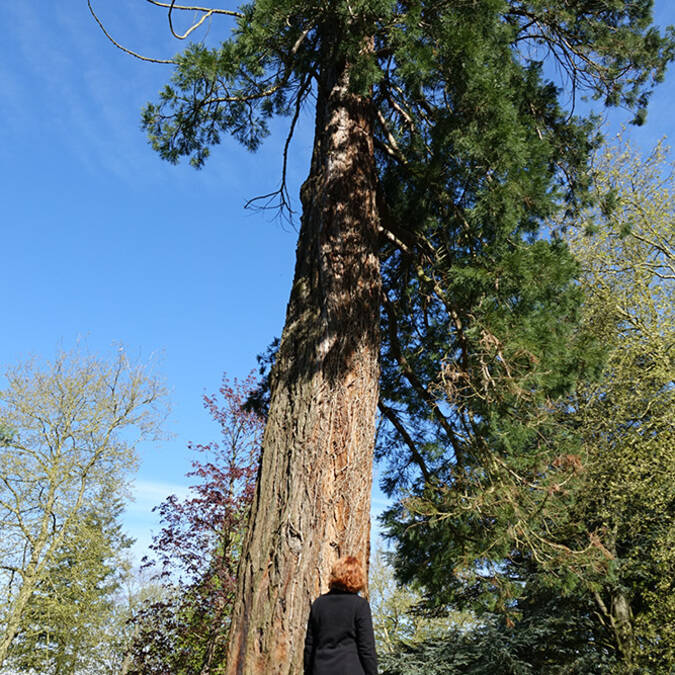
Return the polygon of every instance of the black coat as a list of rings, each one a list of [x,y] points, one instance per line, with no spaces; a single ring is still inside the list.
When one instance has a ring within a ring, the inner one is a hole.
[[[377,663],[370,607],[368,601],[354,593],[332,590],[315,600],[311,607],[306,636],[304,654],[304,675],[377,675]]]

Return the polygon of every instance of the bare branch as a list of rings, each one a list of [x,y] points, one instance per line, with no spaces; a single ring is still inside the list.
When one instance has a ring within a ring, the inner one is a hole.
[[[243,17],[243,14],[236,12],[225,10],[175,6],[175,0],[172,0],[169,6],[168,18],[170,30],[174,37],[181,40],[185,39],[205,21],[206,19],[215,14],[224,14],[232,16]],[[203,16],[181,35],[177,34],[174,29],[172,15],[174,9],[193,10],[203,12]],[[160,6],[168,6],[163,3],[156,2],[153,0],[147,0],[153,4]]]
[[[378,107],[377,114],[377,118],[387,139],[387,143],[381,141],[381,145],[388,154],[406,167],[408,163],[387,123],[387,121],[382,112]]]
[[[411,249],[393,233],[390,229],[379,224],[378,227],[378,232],[380,233],[390,241],[402,251],[408,255],[411,255],[412,253]]]
[[[252,198],[246,202],[245,208],[250,208],[258,201],[267,200],[263,206],[258,208],[264,209],[273,208],[278,209],[283,213],[284,210],[288,212],[288,220],[292,223],[294,212],[290,205],[290,199],[287,188],[287,176],[288,154],[290,145],[300,113],[303,99],[310,86],[311,79],[309,74],[304,81],[300,84],[296,98],[295,103],[294,113],[285,142],[283,152],[281,184],[278,190],[267,194]],[[280,198],[277,204],[271,203],[276,195]]]
[[[87,0],[87,2],[90,12],[101,29],[104,34],[112,44],[122,51],[140,60],[153,63],[167,64],[176,65],[176,61],[172,59],[167,60],[165,59],[157,59],[144,56],[125,47],[116,41],[108,32],[102,22],[94,11],[90,0]]]
[[[202,17],[189,28],[181,35],[177,34],[174,29],[173,25],[172,14],[174,7],[174,1],[172,1],[168,14],[169,27],[171,32],[174,37],[181,40],[185,39],[195,30],[208,18],[213,14],[213,11],[208,11],[202,15]]]
[[[188,11],[196,11],[210,14],[225,15],[240,18],[244,17],[243,13],[231,10],[201,7],[197,6],[185,6],[177,5],[173,2],[169,3],[164,3],[157,0],[145,0],[151,4],[159,7],[179,10]]]

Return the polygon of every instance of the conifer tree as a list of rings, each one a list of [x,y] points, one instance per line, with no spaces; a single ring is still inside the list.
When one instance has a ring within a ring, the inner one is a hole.
[[[417,644],[400,640],[383,663],[385,672],[396,675],[425,672],[424,663],[433,663],[439,672],[485,672],[500,665],[503,673],[671,673],[675,663],[675,527],[672,516],[675,505],[674,373],[675,187],[673,168],[661,143],[645,158],[626,142],[602,148],[594,162],[594,188],[599,206],[585,211],[565,236],[581,265],[580,284],[584,294],[581,325],[607,348],[599,377],[580,381],[557,416],[559,423],[578,438],[578,455],[561,457],[577,464],[576,480],[558,484],[563,510],[548,514],[547,535],[557,545],[558,555],[525,545],[509,550],[488,580],[484,564],[483,578],[466,575],[457,582],[447,561],[453,553],[418,536],[419,556],[402,570],[424,582],[437,601],[472,608],[482,613],[476,627],[464,636],[452,632]],[[506,604],[493,603],[496,588],[509,586],[514,581],[518,588]],[[432,527],[437,541],[447,537],[448,521],[437,518]],[[436,572],[411,574],[413,567]]]
[[[185,156],[200,167],[223,133],[231,134],[251,150],[258,147],[274,114],[290,117],[290,138],[306,102],[315,110],[315,136],[309,175],[301,190],[302,211],[295,274],[283,333],[270,380],[270,403],[257,490],[241,562],[227,667],[230,673],[286,673],[298,671],[309,601],[324,588],[334,558],[347,552],[367,560],[372,459],[381,357],[387,392],[399,405],[380,405],[404,452],[398,460],[429,485],[434,481],[433,456],[448,469],[441,480],[474,480],[489,457],[494,465],[504,453],[517,458],[528,444],[520,427],[504,434],[496,452],[479,454],[475,440],[496,429],[480,400],[480,387],[491,387],[491,363],[510,377],[512,359],[521,365],[517,383],[540,401],[563,390],[573,381],[575,367],[563,355],[564,334],[574,323],[573,264],[562,245],[541,241],[530,246],[543,219],[561,207],[586,201],[585,168],[595,133],[592,119],[578,119],[562,107],[583,90],[609,105],[626,106],[641,120],[652,88],[672,56],[672,40],[651,27],[651,0],[568,1],[564,0],[256,0],[236,11],[203,9],[202,18],[224,13],[234,17],[234,31],[215,50],[194,43],[177,57],[173,80],[145,111],[144,124],[156,149],[169,162]],[[454,393],[471,390],[476,409],[438,403],[442,365]],[[418,420],[419,411],[444,433],[440,443],[428,454]],[[560,68],[564,92],[544,76],[544,60]],[[527,283],[544,274],[543,293],[530,293]],[[503,421],[517,397],[514,389],[498,412]],[[551,345],[553,354],[538,368],[531,367]],[[282,206],[289,201],[284,182],[277,195]],[[521,434],[511,451],[506,437]],[[169,11],[174,17],[179,8],[172,0]],[[522,325],[521,314],[535,317]]]
[[[120,588],[125,567],[122,554],[133,542],[123,534],[118,519],[123,506],[121,500],[104,496],[94,507],[84,512],[54,554],[43,577],[38,581],[23,616],[16,636],[9,650],[8,661],[12,669],[18,672],[33,672],[49,675],[61,673],[108,673],[102,663],[102,646],[108,646],[109,623],[112,615],[115,594]]]

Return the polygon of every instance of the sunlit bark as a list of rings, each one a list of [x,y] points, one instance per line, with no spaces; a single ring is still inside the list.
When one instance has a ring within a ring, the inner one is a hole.
[[[353,554],[368,562],[371,473],[375,417],[378,394],[378,332],[380,280],[376,246],[377,223],[371,111],[368,99],[349,93],[349,67],[322,72],[318,95],[315,142],[310,174],[302,189],[303,212],[294,281],[280,347],[272,377],[270,410],[263,445],[261,469],[239,576],[238,600],[233,617],[227,665],[227,673],[296,673],[300,671],[306,619],[311,600],[326,588],[330,567],[339,555]]]

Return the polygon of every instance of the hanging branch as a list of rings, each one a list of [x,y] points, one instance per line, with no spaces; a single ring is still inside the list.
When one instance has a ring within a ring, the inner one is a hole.
[[[294,212],[291,206],[287,185],[287,175],[288,153],[290,145],[300,113],[303,99],[311,84],[311,75],[307,75],[300,85],[298,91],[295,102],[294,113],[284,145],[283,154],[281,178],[281,183],[279,189],[273,192],[255,197],[246,202],[245,208],[257,208],[261,210],[272,209],[278,209],[281,215],[284,211],[288,212],[288,219],[291,223]],[[254,206],[255,202],[267,200],[262,206]],[[279,197],[278,203],[274,205],[273,200],[275,196]]]
[[[389,298],[383,293],[382,302],[388,317],[388,331],[392,354],[399,365],[403,374],[411,385],[428,405],[430,409],[449,439],[458,462],[461,463],[464,454],[458,438],[450,422],[441,411],[433,395],[424,385],[414,372],[408,363],[403,353],[396,333],[394,308]]]
[[[109,33],[93,9],[91,2],[91,0],[87,0],[88,7],[90,12],[104,34],[112,44],[122,51],[140,60],[147,62],[155,63],[176,65],[176,61],[172,59],[157,59],[145,56],[129,49],[117,42]]]
[[[402,423],[396,415],[393,409],[387,406],[380,400],[378,404],[379,409],[395,428],[411,452],[411,461],[415,462],[419,468],[424,478],[425,483],[429,484],[432,480],[431,474],[422,456],[418,450],[412,438]]]

